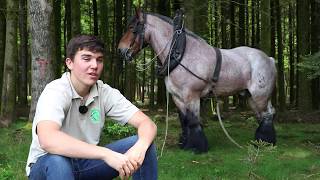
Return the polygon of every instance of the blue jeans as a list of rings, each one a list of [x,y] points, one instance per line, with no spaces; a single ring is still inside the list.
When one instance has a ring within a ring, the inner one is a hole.
[[[119,175],[117,171],[101,160],[70,158],[63,156],[51,154],[46,154],[38,159],[36,163],[32,165],[29,177],[30,180],[42,180],[46,179],[51,180],[70,180],[77,179],[85,180],[83,179],[98,180],[103,179],[103,180],[115,178]],[[132,176],[134,180],[139,180],[143,179],[150,180],[157,180],[157,164],[156,149],[154,144],[152,144],[147,151],[144,161],[142,165]],[[121,153],[125,153],[128,149],[134,145],[138,138],[137,136],[132,136],[117,141],[110,144],[106,145],[106,147],[114,151]]]

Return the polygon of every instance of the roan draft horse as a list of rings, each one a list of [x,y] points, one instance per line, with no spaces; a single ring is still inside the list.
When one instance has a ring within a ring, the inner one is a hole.
[[[165,80],[166,88],[172,95],[174,101],[179,111],[179,117],[182,129],[179,142],[181,148],[186,149],[190,149],[196,152],[208,152],[208,142],[200,122],[200,98],[214,95],[219,96],[228,96],[238,93],[247,95],[249,104],[252,109],[256,114],[259,125],[255,133],[255,139],[260,140],[274,144],[276,143],[276,135],[273,123],[275,112],[270,99],[273,90],[275,85],[276,75],[276,71],[274,59],[268,56],[260,50],[248,47],[239,47],[231,49],[222,49],[214,48],[209,45],[202,39],[190,31],[174,27],[174,20],[158,14],[147,13],[137,10],[135,15],[131,19],[128,26],[128,29],[120,40],[118,47],[119,52],[125,59],[130,61],[141,49],[147,45],[151,45],[159,60],[162,65],[167,67],[169,56],[179,55],[179,52],[175,54],[171,52],[173,41],[178,40],[175,34],[185,31],[185,46],[184,53],[177,64],[175,68],[170,69],[170,74],[166,75]],[[173,61],[180,58],[173,59]]]

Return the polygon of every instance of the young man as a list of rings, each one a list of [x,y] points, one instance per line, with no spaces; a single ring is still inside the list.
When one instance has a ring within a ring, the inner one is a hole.
[[[53,81],[47,85],[39,98],[33,123],[32,134],[32,140],[26,168],[27,176],[31,179],[50,179],[54,180],[89,179],[95,180],[102,179],[111,179],[118,176],[125,179],[131,176],[135,179],[146,179],[150,180],[157,179],[157,162],[155,145],[152,143],[156,134],[156,125],[147,116],[131,103],[117,90],[112,88],[106,84],[99,80],[103,68],[104,52],[104,44],[94,36],[84,35],[80,35],[70,40],[67,49],[67,57],[65,63],[70,71],[63,74],[61,78]],[[108,116],[122,124],[129,124],[137,128],[138,135],[119,140],[103,147],[98,146],[99,140],[105,121],[105,116]]]

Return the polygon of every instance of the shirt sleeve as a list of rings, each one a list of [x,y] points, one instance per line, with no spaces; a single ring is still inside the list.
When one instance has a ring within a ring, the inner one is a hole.
[[[65,92],[63,92],[58,88],[51,86],[47,86],[41,94],[38,100],[37,106],[36,109],[35,117],[34,119],[36,124],[41,121],[44,120],[48,120],[53,121],[57,123],[61,126],[63,121],[65,118],[66,114],[66,110],[68,106],[68,99],[70,99]]]
[[[104,93],[103,93],[105,97],[104,100],[104,104],[106,115],[108,116],[119,123],[123,125],[127,123],[129,119],[133,116],[133,114],[140,110],[139,109],[124,97],[119,91],[119,90],[113,88],[105,84]]]

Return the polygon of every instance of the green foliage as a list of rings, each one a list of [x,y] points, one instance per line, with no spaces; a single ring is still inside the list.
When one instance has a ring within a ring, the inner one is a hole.
[[[308,78],[313,79],[319,77],[320,77],[320,51],[316,53],[315,54],[303,57],[302,56],[303,62],[299,63],[298,65],[299,69],[306,73],[308,77]]]
[[[144,3],[144,0],[133,0],[133,2],[132,2],[135,7],[143,7]]]
[[[3,167],[0,163],[0,179],[3,180],[8,180],[13,179],[14,175],[14,171],[10,165],[4,166]]]
[[[320,129],[320,124],[290,123],[281,124],[276,123],[278,143],[276,148],[255,142],[250,143],[253,137],[257,124],[254,127],[255,119],[244,116],[239,117],[235,120],[225,119],[229,125],[227,129],[229,133],[239,144],[243,145],[248,144],[247,148],[243,150],[238,148],[227,139],[217,121],[208,121],[205,132],[209,142],[209,152],[204,154],[195,154],[190,151],[180,150],[177,144],[179,138],[180,128],[180,123],[177,114],[170,114],[168,122],[169,126],[165,148],[162,156],[158,158],[158,163],[159,179],[164,180],[178,180],[182,179],[191,180],[232,179],[291,179],[295,180],[302,179],[320,179],[320,153],[319,149]],[[24,121],[15,121],[10,128],[0,128],[0,179],[11,179],[26,180],[24,169],[31,141],[31,123]],[[158,133],[155,142],[159,156],[165,134],[165,113],[152,113],[156,114],[149,116],[157,123],[158,129]],[[102,138],[107,138],[110,136],[124,136],[128,135],[128,129],[135,129],[127,126],[122,126],[113,122],[107,121]],[[106,139],[110,142],[113,139]]]
[[[121,139],[122,138],[134,135],[136,133],[136,129],[134,127],[126,125],[127,126],[123,126],[117,123],[112,121],[108,121],[107,125],[104,129],[104,134],[105,134],[111,138]]]
[[[243,160],[248,166],[248,175],[249,179],[254,179],[259,178],[260,180],[260,176],[256,173],[257,169],[259,166],[259,164],[258,164],[261,159],[262,155],[263,157],[265,153],[270,153],[275,151],[276,147],[269,143],[268,143],[261,141],[251,141],[251,142],[247,147],[247,155]]]

